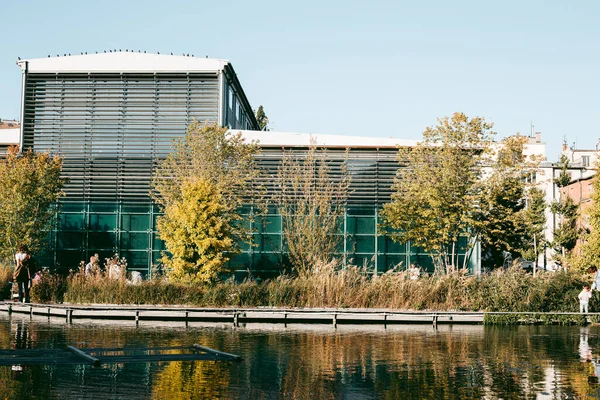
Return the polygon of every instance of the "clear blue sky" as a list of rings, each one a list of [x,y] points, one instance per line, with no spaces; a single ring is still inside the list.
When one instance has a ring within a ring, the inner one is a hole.
[[[600,133],[593,125],[599,111],[600,31],[600,2],[594,1],[382,1],[214,1],[112,1],[52,1],[2,0],[0,30],[0,118],[19,118],[20,101],[20,70],[15,64],[17,58],[35,58],[58,54],[100,51],[104,49],[139,49],[149,51],[230,59],[254,109],[263,104],[275,130],[420,139],[424,127],[435,124],[437,118],[458,111],[492,120],[499,137],[530,131],[530,120],[548,144],[548,159],[556,160],[564,137],[579,148],[594,148]]]

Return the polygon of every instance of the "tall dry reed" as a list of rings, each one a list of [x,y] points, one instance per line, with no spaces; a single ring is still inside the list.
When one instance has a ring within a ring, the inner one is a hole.
[[[432,310],[470,310],[535,312],[552,311],[576,311],[578,306],[577,295],[583,283],[590,280],[588,276],[575,272],[540,273],[536,278],[516,268],[475,277],[458,272],[445,275],[423,277],[412,281],[405,272],[391,272],[373,277],[369,276],[363,268],[353,267],[342,269],[331,263],[317,266],[311,274],[300,276],[281,276],[275,279],[265,281],[247,280],[238,284],[233,279],[210,285],[186,285],[169,283],[164,277],[146,281],[138,285],[128,284],[123,273],[120,279],[111,279],[100,271],[86,277],[82,271],[71,275],[66,281],[65,301],[72,303],[146,304],[203,306],[208,307],[313,307],[336,308],[370,308]],[[590,307],[595,310],[600,306],[594,298]]]

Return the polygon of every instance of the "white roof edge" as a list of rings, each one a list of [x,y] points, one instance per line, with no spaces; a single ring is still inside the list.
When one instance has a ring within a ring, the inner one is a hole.
[[[240,132],[246,141],[258,141],[261,146],[268,147],[305,147],[311,145],[311,140],[315,141],[317,146],[330,147],[344,147],[395,148],[399,146],[415,146],[418,141],[398,138],[350,136],[325,134],[301,133],[270,131],[252,131],[232,129],[229,132]]]
[[[20,145],[20,128],[9,128],[7,129],[0,129],[0,145]]]
[[[111,73],[119,72],[132,73],[139,72],[143,73],[154,72],[189,72],[206,73],[211,72],[215,73],[223,70],[226,65],[230,64],[229,60],[219,59],[143,53],[129,52],[114,52],[108,53],[79,55],[21,60],[16,63],[24,71],[26,63],[28,72],[33,73]]]

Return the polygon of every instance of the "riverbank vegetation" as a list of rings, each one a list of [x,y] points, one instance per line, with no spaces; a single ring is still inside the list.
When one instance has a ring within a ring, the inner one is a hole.
[[[468,276],[459,272],[423,277],[417,280],[411,280],[404,271],[392,272],[376,276],[369,276],[362,268],[352,267],[341,269],[333,263],[319,265],[313,273],[299,276],[283,276],[270,280],[258,280],[248,279],[238,283],[231,279],[206,285],[198,285],[170,282],[164,277],[159,276],[136,285],[128,282],[124,277],[120,279],[109,279],[104,272],[98,271],[87,277],[81,270],[65,278],[45,271],[32,289],[32,300],[36,302],[64,302],[76,304],[98,304],[179,305],[203,307],[316,307],[339,308],[377,308],[423,310],[500,311],[525,312],[574,312],[578,310],[577,296],[584,282],[588,282],[591,278],[576,271],[549,273],[541,273],[535,277],[517,268],[497,271],[479,276]],[[591,310],[599,310],[600,302],[595,296],[591,304]],[[0,284],[4,288],[9,284],[7,279]]]

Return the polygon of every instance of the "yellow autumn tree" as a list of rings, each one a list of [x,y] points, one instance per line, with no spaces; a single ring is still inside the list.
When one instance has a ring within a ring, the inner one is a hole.
[[[260,149],[256,142],[246,142],[240,132],[233,132],[213,124],[203,124],[195,121],[189,127],[184,137],[174,142],[171,152],[154,171],[152,196],[164,214],[157,219],[157,231],[160,238],[165,241],[167,252],[163,254],[161,261],[165,267],[167,274],[175,281],[195,283],[206,282],[216,279],[223,270],[230,256],[240,252],[240,244],[251,241],[252,233],[242,221],[245,217],[241,213],[242,206],[249,204],[261,204],[264,197],[255,184],[259,172],[255,161]]]
[[[202,178],[186,181],[180,186],[181,198],[165,206],[163,215],[157,220],[157,228],[171,255],[163,255],[161,261],[168,269],[171,277],[178,281],[188,281],[192,283],[211,281],[215,279],[228,259],[226,253],[233,249],[234,242],[233,221],[241,218],[224,200],[223,196],[214,184]]]

